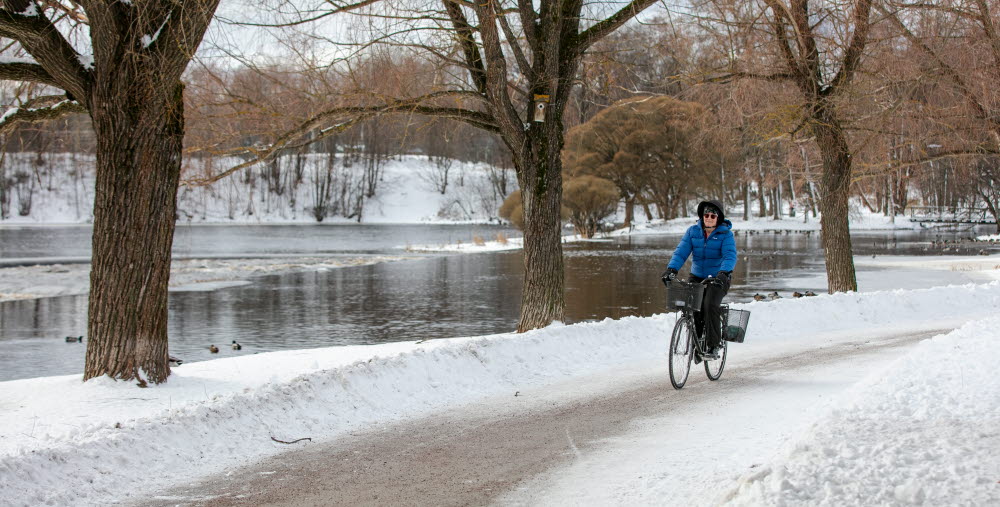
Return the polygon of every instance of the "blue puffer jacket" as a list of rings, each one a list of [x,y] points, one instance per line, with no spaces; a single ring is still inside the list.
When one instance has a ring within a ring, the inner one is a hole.
[[[691,274],[701,278],[713,277],[720,271],[732,271],[735,267],[737,259],[737,253],[734,236],[731,230],[733,224],[728,220],[723,220],[706,240],[701,221],[689,228],[675,250],[667,267],[678,270],[683,266],[689,255],[693,254]]]

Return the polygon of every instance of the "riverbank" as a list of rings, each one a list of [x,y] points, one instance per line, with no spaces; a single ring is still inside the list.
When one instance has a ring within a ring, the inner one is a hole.
[[[585,238],[576,234],[564,234],[562,243],[571,243],[585,241],[599,241],[617,237],[652,235],[683,234],[696,220],[690,217],[667,220],[644,221],[640,216],[634,226],[599,233],[593,238]],[[807,221],[802,218],[784,216],[779,219],[764,217],[755,217],[745,221],[736,216],[728,218],[734,223],[733,230],[738,234],[795,233],[811,234],[821,232],[820,219],[811,217]],[[407,245],[408,250],[418,252],[462,252],[467,253],[510,250],[522,248],[522,238],[504,238],[499,240],[481,237],[479,241],[438,244]],[[918,230],[923,227],[904,216],[890,217],[865,211],[861,211],[850,219],[851,232],[868,231]]]

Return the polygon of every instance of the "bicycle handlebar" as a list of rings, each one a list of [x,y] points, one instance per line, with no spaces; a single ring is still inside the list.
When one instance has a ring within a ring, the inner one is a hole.
[[[686,286],[690,286],[698,284],[705,285],[715,285],[720,286],[724,284],[719,279],[714,277],[708,277],[699,282],[689,282],[683,281],[679,279],[675,279],[671,281],[667,281],[664,279],[666,283],[675,283],[682,284]]]

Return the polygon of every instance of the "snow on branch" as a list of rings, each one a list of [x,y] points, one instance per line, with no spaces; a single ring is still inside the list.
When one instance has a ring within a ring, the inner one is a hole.
[[[4,56],[0,56],[0,65],[5,64],[38,64],[33,58],[27,57],[18,57]]]
[[[145,50],[147,48],[159,39],[161,33],[169,21],[173,13],[171,11],[166,17],[154,34],[152,36],[148,35],[143,35],[141,39],[142,46]]]
[[[11,132],[18,124],[22,123],[48,121],[64,117],[72,114],[83,113],[87,110],[80,104],[74,101],[67,100],[63,100],[55,104],[47,107],[32,108],[30,107],[14,107],[9,109],[0,116],[0,134],[5,134]]]

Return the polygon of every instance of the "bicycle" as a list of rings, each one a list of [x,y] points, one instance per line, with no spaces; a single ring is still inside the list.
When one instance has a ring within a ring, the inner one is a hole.
[[[672,332],[669,353],[669,370],[671,383],[675,389],[681,389],[688,379],[694,354],[698,354],[703,361],[707,377],[712,381],[719,380],[725,366],[728,351],[727,340],[722,340],[718,358],[713,358],[709,353],[704,333],[698,335],[694,312],[701,309],[704,292],[711,279],[707,279],[700,283],[692,283],[674,280],[668,284],[667,301],[668,308],[679,310],[680,314]],[[728,305],[722,305],[723,315],[722,329],[728,331],[727,323],[729,310]],[[742,341],[742,333],[740,333],[738,341]],[[745,322],[742,328],[745,332]],[[707,323],[703,328],[707,330]]]

